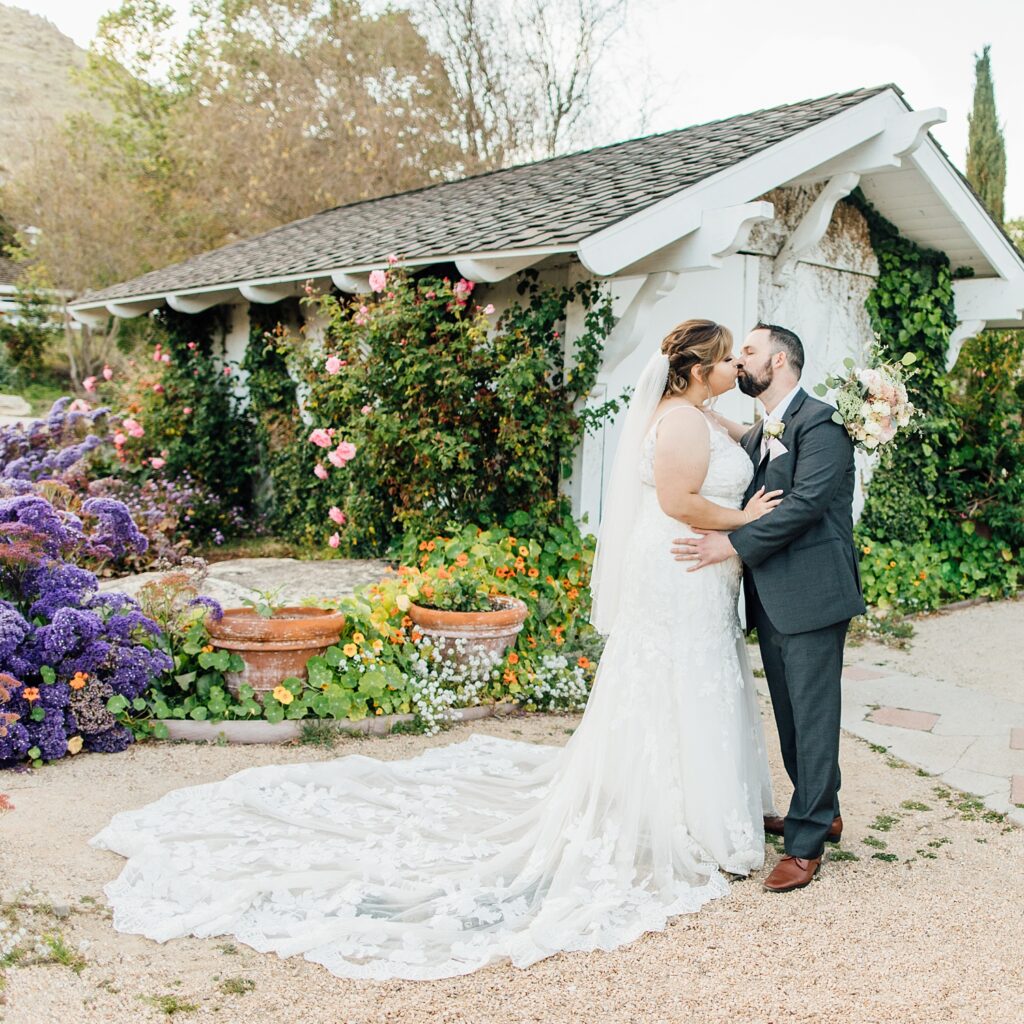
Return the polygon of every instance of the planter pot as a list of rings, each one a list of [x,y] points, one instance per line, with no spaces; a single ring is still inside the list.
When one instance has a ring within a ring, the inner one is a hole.
[[[438,648],[443,656],[458,659],[456,640],[464,640],[464,653],[474,650],[494,655],[500,658],[509,647],[513,646],[528,614],[527,606],[521,601],[508,597],[495,597],[495,609],[487,612],[455,612],[423,607],[412,603],[408,614],[421,633],[436,638]]]
[[[345,617],[342,613],[316,608],[287,607],[275,609],[273,617],[263,618],[250,608],[227,608],[219,621],[208,620],[208,629],[213,646],[238,653],[246,665],[240,673],[225,673],[228,688],[237,696],[241,685],[247,684],[254,690],[257,700],[263,694],[272,690],[286,677],[306,678],[308,660],[339,641]]]

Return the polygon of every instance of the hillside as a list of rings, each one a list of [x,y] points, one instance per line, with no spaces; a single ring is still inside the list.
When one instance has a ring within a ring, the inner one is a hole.
[[[69,113],[85,110],[98,111],[97,104],[86,97],[70,75],[71,69],[85,65],[85,52],[48,20],[17,7],[0,3],[0,176],[23,159],[39,129],[48,124],[58,123]]]

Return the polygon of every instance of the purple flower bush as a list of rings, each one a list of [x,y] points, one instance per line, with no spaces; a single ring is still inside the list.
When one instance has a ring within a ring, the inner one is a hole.
[[[107,421],[109,410],[105,408],[89,409],[84,403],[72,401],[71,397],[62,397],[55,402],[45,420],[36,420],[24,426],[17,424],[0,427],[0,478],[21,483],[20,490],[27,491],[33,482],[44,480],[67,480],[89,454],[109,440]]]
[[[159,648],[160,628],[142,613],[136,601],[121,594],[100,594],[96,574],[74,563],[84,560],[102,562],[146,550],[146,542],[123,504],[107,498],[90,498],[80,506],[80,515],[35,492],[0,495],[0,686],[5,695],[0,713],[0,767],[28,760],[37,765],[83,749],[115,753],[132,742],[132,732],[117,721],[117,711],[140,699],[152,681],[173,667],[171,659]]]

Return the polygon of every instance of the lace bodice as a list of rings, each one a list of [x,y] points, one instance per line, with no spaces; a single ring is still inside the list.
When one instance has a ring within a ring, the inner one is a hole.
[[[749,457],[742,447],[732,440],[725,430],[705,414],[701,414],[708,428],[711,448],[708,470],[700,491],[701,495],[720,504],[739,508],[744,494],[753,476],[753,468]],[[654,461],[658,427],[668,415],[695,415],[689,411],[680,411],[683,407],[678,406],[664,412],[654,421],[645,438],[642,450],[640,469],[642,481],[651,488],[655,488]]]

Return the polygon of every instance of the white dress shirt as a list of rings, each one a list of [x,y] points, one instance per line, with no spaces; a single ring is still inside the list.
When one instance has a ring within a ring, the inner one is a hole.
[[[792,401],[802,386],[798,383],[774,408],[771,413],[765,413],[764,426],[770,423],[781,422]],[[763,429],[761,441],[761,459],[765,458],[768,452],[770,441],[768,434]]]

